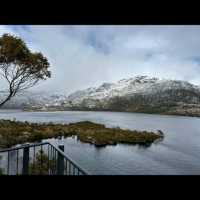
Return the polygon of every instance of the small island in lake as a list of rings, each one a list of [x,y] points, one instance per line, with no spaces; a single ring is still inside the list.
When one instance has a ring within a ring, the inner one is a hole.
[[[135,144],[150,144],[159,139],[162,139],[164,136],[161,130],[156,133],[144,131],[130,130],[126,130],[118,128],[109,128],[102,124],[99,124],[88,121],[84,121],[80,122],[67,124],[41,123],[35,123],[23,122],[7,120],[0,120],[0,148],[5,148],[13,146],[19,144],[30,142],[35,142],[40,141],[44,139],[62,137],[60,136],[67,137],[76,136],[79,141],[92,144],[96,146],[114,145],[118,143]]]

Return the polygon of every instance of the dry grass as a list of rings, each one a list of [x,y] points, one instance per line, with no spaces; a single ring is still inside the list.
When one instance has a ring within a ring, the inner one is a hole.
[[[110,144],[124,143],[133,144],[142,144],[151,143],[158,139],[163,137],[163,136],[153,132],[139,131],[133,130],[123,130],[119,128],[108,128],[101,124],[97,124],[92,122],[87,121],[75,123],[68,124],[62,125],[64,124],[52,124],[54,123],[43,124],[23,122],[19,122],[7,120],[0,120],[0,148],[9,147],[18,144],[29,142],[33,142],[40,141],[43,139],[51,138],[55,138],[59,136],[69,137],[70,136],[77,136],[78,140],[96,145],[97,146],[102,146]]]

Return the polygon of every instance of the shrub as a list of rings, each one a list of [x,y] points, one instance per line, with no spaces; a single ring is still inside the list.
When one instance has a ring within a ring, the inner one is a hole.
[[[29,167],[29,174],[32,175],[49,175],[49,171],[55,172],[56,166],[56,160],[54,159],[49,160],[48,156],[43,152],[45,151],[40,150],[36,155],[36,160],[35,162],[30,164]]]

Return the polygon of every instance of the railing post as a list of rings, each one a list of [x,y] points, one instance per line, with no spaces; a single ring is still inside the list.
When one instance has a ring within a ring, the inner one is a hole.
[[[58,152],[57,168],[57,175],[64,175],[64,159],[63,155]],[[64,152],[64,145],[59,145],[58,148]]]
[[[28,175],[29,169],[29,147],[25,147],[23,150],[23,165],[22,174],[24,175]]]

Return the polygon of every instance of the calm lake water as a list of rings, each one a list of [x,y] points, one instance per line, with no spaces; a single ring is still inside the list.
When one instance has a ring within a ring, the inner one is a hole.
[[[119,144],[115,146],[108,146],[101,148],[97,148],[93,145],[77,141],[76,138],[69,138],[62,140],[50,139],[50,141],[55,144],[63,143],[65,146],[65,153],[74,160],[84,169],[85,169],[92,174],[106,174],[110,175],[119,174],[126,175],[130,174],[134,175],[149,174],[155,175],[164,174],[200,174],[200,118],[191,117],[171,116],[145,114],[114,112],[85,112],[79,111],[51,112],[25,112],[18,110],[0,110],[0,119],[10,119],[17,118],[15,120],[35,122],[44,122],[67,123],[87,120],[104,124],[108,127],[114,127],[118,126],[125,129],[132,129],[152,131],[162,130],[164,132],[165,136],[164,140],[153,144],[149,147],[144,147],[136,145],[129,145]]]

